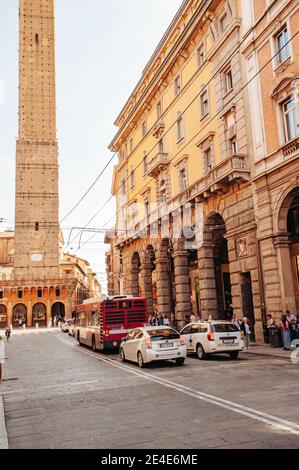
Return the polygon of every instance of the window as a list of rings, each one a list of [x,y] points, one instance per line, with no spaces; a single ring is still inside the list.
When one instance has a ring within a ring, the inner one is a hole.
[[[174,88],[175,96],[177,96],[181,91],[181,79],[179,75],[175,80],[174,83]]]
[[[238,153],[238,149],[236,137],[232,137],[234,138],[230,139],[230,146],[231,154],[233,155]]]
[[[296,105],[294,95],[291,95],[282,105],[283,116],[284,118],[284,123],[285,137],[287,142],[288,142],[295,138],[299,135],[298,121],[297,118]]]
[[[186,168],[184,168],[179,171],[179,185],[180,191],[182,191],[186,190],[188,186],[187,177],[187,173]]]
[[[228,25],[228,17],[226,13],[224,13],[220,19],[219,23],[220,27],[220,32],[223,33],[227,27]]]
[[[131,187],[132,189],[135,185],[135,169],[134,171],[133,167],[131,167],[131,173],[130,177],[131,183]]]
[[[144,175],[146,175],[148,170],[148,159],[147,154],[148,153],[144,152],[143,161],[143,169]]]
[[[144,202],[145,210],[145,216],[147,217],[150,213],[150,202],[148,198],[147,199],[146,198]]]
[[[184,137],[183,120],[183,116],[179,111],[177,119],[177,142],[178,142]]]
[[[18,298],[21,299],[22,299],[23,295],[23,294],[22,290],[18,290]]]
[[[157,104],[156,109],[157,115],[157,119],[159,119],[161,117],[162,113],[162,103],[160,100]]]
[[[198,65],[200,67],[202,66],[205,60],[205,48],[204,44],[201,44],[197,51]]]
[[[212,156],[211,147],[204,152],[204,163],[205,169],[207,172],[211,171],[212,167]]]
[[[231,68],[228,68],[224,73],[224,90],[225,94],[229,93],[233,88],[233,81],[232,72]]]
[[[39,231],[39,224],[37,221],[35,224],[35,231]]]
[[[159,194],[160,192],[160,203],[166,203],[167,201],[167,192],[166,183],[164,179],[162,179],[160,183]]]
[[[201,94],[200,98],[201,114],[201,116],[202,118],[209,114],[209,106],[208,91],[206,90]]]
[[[38,289],[37,294],[38,298],[41,298],[43,295],[42,289]]]
[[[147,133],[147,124],[145,120],[142,124],[142,137],[145,137]]]
[[[3,299],[3,291],[0,291],[0,299]]]
[[[129,144],[130,153],[132,153],[134,147],[133,138],[131,138]]]
[[[130,210],[131,220],[131,227],[134,228],[136,224],[136,219],[137,213],[136,208],[137,210],[137,205],[135,201],[131,206],[131,212]]]
[[[285,61],[286,59],[290,57],[290,51],[289,42],[288,44],[289,38],[288,31],[287,27],[283,27],[285,28],[277,34],[276,37],[277,60],[278,65]]]
[[[159,153],[164,153],[164,144],[163,139],[160,139],[158,143],[158,149]]]
[[[56,292],[54,293],[56,293],[56,297],[60,297],[61,293],[61,292],[59,288],[56,288]]]

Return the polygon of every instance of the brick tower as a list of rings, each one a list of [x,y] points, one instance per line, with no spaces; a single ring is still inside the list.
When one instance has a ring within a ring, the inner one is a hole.
[[[59,274],[59,248],[58,149],[56,137],[55,57],[54,12],[54,0],[20,0],[19,77],[19,133],[16,152],[16,219],[15,240],[14,273],[16,277],[25,277],[32,276],[36,277],[55,276]]]

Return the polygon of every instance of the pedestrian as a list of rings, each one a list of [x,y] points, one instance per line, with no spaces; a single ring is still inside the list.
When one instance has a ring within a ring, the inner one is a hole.
[[[159,313],[157,318],[158,324],[158,326],[163,326],[164,322],[164,318],[163,318],[162,314]]]
[[[23,323],[21,316],[19,319],[19,328],[21,328]]]
[[[153,321],[153,315],[150,314],[149,317],[149,322],[150,326],[154,326]]]
[[[6,334],[7,343],[10,339],[11,333],[11,329],[9,325],[7,325],[5,331],[5,336]]]
[[[233,315],[232,319],[231,320],[231,321],[240,331],[241,327],[241,323],[239,319],[238,319],[236,315]]]
[[[191,322],[194,323],[196,323],[200,321],[200,318],[197,312],[195,313],[197,314],[192,314],[191,318]]]
[[[285,313],[286,318],[289,323],[290,326],[291,340],[295,339],[296,334],[295,333],[296,323],[297,319],[296,315],[293,314],[292,315],[288,309]]]
[[[244,343],[244,350],[246,350],[250,349],[250,337],[251,333],[250,328],[247,317],[244,317],[242,322],[241,325],[241,330]]]
[[[210,314],[208,317],[208,322],[212,322],[214,319],[213,320],[213,315]]]
[[[5,345],[4,340],[2,336],[0,336],[0,386],[2,381],[3,366],[5,362]]]
[[[170,325],[169,319],[167,315],[165,313],[163,320],[163,325],[168,326]]]
[[[186,314],[184,318],[184,326],[185,326],[189,325],[190,321],[190,318],[188,314]]]
[[[297,315],[297,318],[295,328],[295,339],[299,339],[299,315]]]
[[[291,347],[291,336],[292,327],[291,323],[287,320],[287,316],[286,315],[282,315],[280,327],[281,327],[282,332],[283,346],[283,350],[285,350],[289,351]]]

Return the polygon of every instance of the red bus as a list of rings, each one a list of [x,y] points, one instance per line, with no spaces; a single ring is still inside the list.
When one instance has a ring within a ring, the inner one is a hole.
[[[148,324],[148,313],[145,298],[121,297],[121,296],[110,299],[96,302],[85,303],[76,307],[77,318],[76,323],[75,336],[80,344],[84,344],[90,347],[94,350],[105,351],[119,348],[122,339],[133,329],[144,326]]]

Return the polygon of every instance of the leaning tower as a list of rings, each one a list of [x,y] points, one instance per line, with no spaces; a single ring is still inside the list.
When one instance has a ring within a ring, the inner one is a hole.
[[[58,182],[58,149],[56,137],[55,53],[54,14],[54,0],[20,0],[19,20],[20,24],[19,65],[19,130],[16,153],[16,199],[14,273],[17,278],[57,276],[59,272],[59,209]]]

